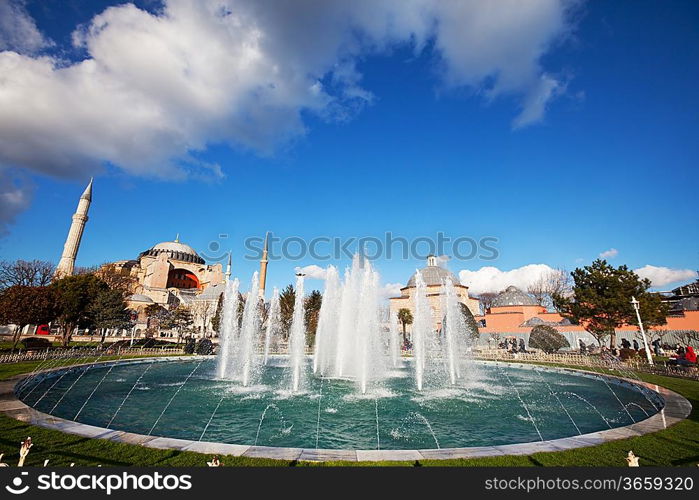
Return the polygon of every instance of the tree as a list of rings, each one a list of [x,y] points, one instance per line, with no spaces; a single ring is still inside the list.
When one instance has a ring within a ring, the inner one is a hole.
[[[58,298],[57,302],[59,313],[57,318],[62,328],[62,339],[64,347],[68,344],[75,328],[92,328],[95,324],[93,301],[103,293],[109,290],[108,285],[94,274],[82,274],[62,278],[53,282],[51,286],[56,293]]]
[[[280,294],[279,298],[280,304],[280,330],[284,338],[288,338],[289,333],[291,326],[293,315],[296,293],[293,285],[289,284]]]
[[[12,341],[12,349],[14,350],[21,336],[22,330],[29,324],[39,325],[46,324],[54,320],[57,314],[57,300],[55,292],[51,287],[41,286],[36,287],[20,285],[14,285],[0,292],[0,321],[5,324],[15,324]]]
[[[192,313],[187,306],[179,305],[171,313],[162,328],[170,329],[174,329],[177,333],[179,343],[182,337],[183,333],[190,331],[194,321]]]
[[[406,329],[407,325],[411,325],[414,319],[411,311],[407,308],[400,308],[398,311],[397,317],[402,326],[403,345],[407,343],[407,338]]]
[[[564,347],[570,347],[569,343],[566,338],[553,327],[549,325],[537,325],[531,329],[529,340],[529,346],[533,348],[542,350],[547,353],[554,353]]]
[[[23,260],[11,261],[4,260],[0,262],[0,290],[15,286],[40,287],[46,286],[50,284],[54,273],[54,265],[50,262],[38,260],[27,261]]]
[[[641,315],[644,326],[648,328],[665,323],[668,307],[661,301],[660,297],[647,291],[651,284],[648,279],[641,279],[625,265],[616,268],[609,265],[605,260],[597,259],[589,266],[577,269],[571,273],[574,284],[571,297],[558,294],[553,295],[554,305],[563,317],[570,319],[573,323],[580,324],[595,337],[600,346],[609,335],[611,348],[616,346],[615,329],[627,324],[637,324],[635,312],[631,304],[632,297],[636,297],[640,304]]]
[[[104,281],[111,289],[119,290],[125,298],[133,293],[133,288],[136,282],[136,278],[131,275],[131,269],[127,267],[118,266],[112,263],[101,265],[98,269],[94,270],[94,274]]]
[[[460,307],[468,333],[469,338],[473,340],[478,340],[480,336],[478,324],[470,310],[467,305],[463,303],[459,303]]]
[[[497,297],[498,293],[488,292],[484,292],[479,295],[478,298],[483,314],[485,314],[492,306],[493,301]]]
[[[191,311],[196,321],[198,321],[201,325],[202,335],[206,335],[208,329],[209,319],[216,306],[212,301],[208,300],[194,300],[191,306]]]
[[[322,302],[322,295],[318,290],[314,290],[304,299],[304,319],[307,335],[307,341],[309,345],[313,345],[315,338],[319,318],[319,314]]]
[[[88,307],[88,314],[91,319],[92,326],[101,330],[101,342],[104,342],[107,329],[126,329],[131,328],[132,324],[131,319],[131,314],[126,305],[123,292],[117,289],[107,288],[99,290],[97,294],[93,297]]]
[[[224,293],[221,293],[219,296],[216,307],[215,312],[211,319],[212,329],[217,333],[219,333],[221,324],[223,306],[224,298]]]
[[[536,280],[527,287],[527,292],[534,297],[538,305],[551,309],[554,308],[553,296],[561,296],[566,297],[571,295],[571,281],[569,273],[562,269],[555,269],[543,274]]]

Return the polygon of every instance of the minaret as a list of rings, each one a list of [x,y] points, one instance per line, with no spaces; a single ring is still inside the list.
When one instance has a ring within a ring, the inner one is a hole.
[[[79,201],[76,211],[72,217],[72,222],[64,246],[63,252],[60,260],[53,277],[60,278],[73,275],[75,263],[85,225],[88,219],[88,213],[92,199],[92,193],[93,179],[91,178]]]
[[[232,261],[231,252],[229,251],[226,269],[225,274],[225,282],[228,283],[230,279],[231,273],[231,263]]]
[[[266,278],[268,261],[268,242],[269,232],[267,232],[265,238],[262,257],[260,261],[259,286],[259,297],[264,299],[266,282]]]

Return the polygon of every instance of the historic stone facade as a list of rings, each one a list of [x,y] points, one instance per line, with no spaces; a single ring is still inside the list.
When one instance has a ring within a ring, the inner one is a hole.
[[[478,300],[470,297],[467,286],[462,285],[459,279],[447,269],[437,265],[435,256],[429,256],[426,267],[419,270],[426,285],[427,297],[432,316],[433,326],[435,330],[441,329],[442,320],[445,314],[442,310],[442,302],[444,298],[443,284],[446,279],[450,279],[454,285],[455,291],[460,302],[466,305],[474,316],[480,314]],[[414,317],[415,313],[414,305],[416,286],[414,273],[409,280],[406,286],[401,289],[401,296],[389,298],[391,314],[397,314],[401,308],[409,309]],[[408,326],[405,331],[410,332],[412,327]]]

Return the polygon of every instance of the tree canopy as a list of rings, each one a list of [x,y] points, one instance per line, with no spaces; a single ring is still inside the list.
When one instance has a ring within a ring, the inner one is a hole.
[[[573,323],[580,324],[595,337],[600,345],[610,336],[610,346],[615,347],[616,341],[615,329],[627,324],[637,325],[636,315],[631,302],[633,296],[639,301],[642,321],[647,328],[665,323],[668,307],[661,300],[659,295],[647,291],[651,285],[650,280],[642,279],[626,266],[615,267],[610,265],[604,260],[598,259],[589,266],[577,269],[571,273],[573,280],[572,294],[568,297],[557,293],[553,297],[554,305],[563,317],[570,319]]]

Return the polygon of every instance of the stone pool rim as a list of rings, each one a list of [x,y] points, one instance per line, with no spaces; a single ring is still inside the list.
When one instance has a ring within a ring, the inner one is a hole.
[[[82,363],[22,374],[0,381],[0,413],[23,422],[79,436],[137,445],[157,449],[170,449],[195,452],[210,455],[223,455],[285,460],[316,461],[410,461],[471,458],[513,455],[529,455],[540,452],[553,452],[599,445],[607,442],[639,436],[663,430],[687,418],[693,409],[691,403],[679,394],[659,385],[614,375],[553,365],[547,366],[518,362],[507,362],[507,365],[531,369],[533,365],[548,370],[585,374],[614,379],[649,389],[659,395],[664,401],[664,406],[656,413],[645,419],[630,425],[575,436],[549,440],[490,446],[453,448],[403,450],[362,450],[299,448],[261,446],[190,440],[146,435],[88,425],[39,412],[17,398],[15,392],[17,385],[28,378],[37,375],[71,370],[89,365],[133,364],[154,361],[190,361],[200,359],[214,359],[215,356],[163,356],[156,357],[101,361]]]

